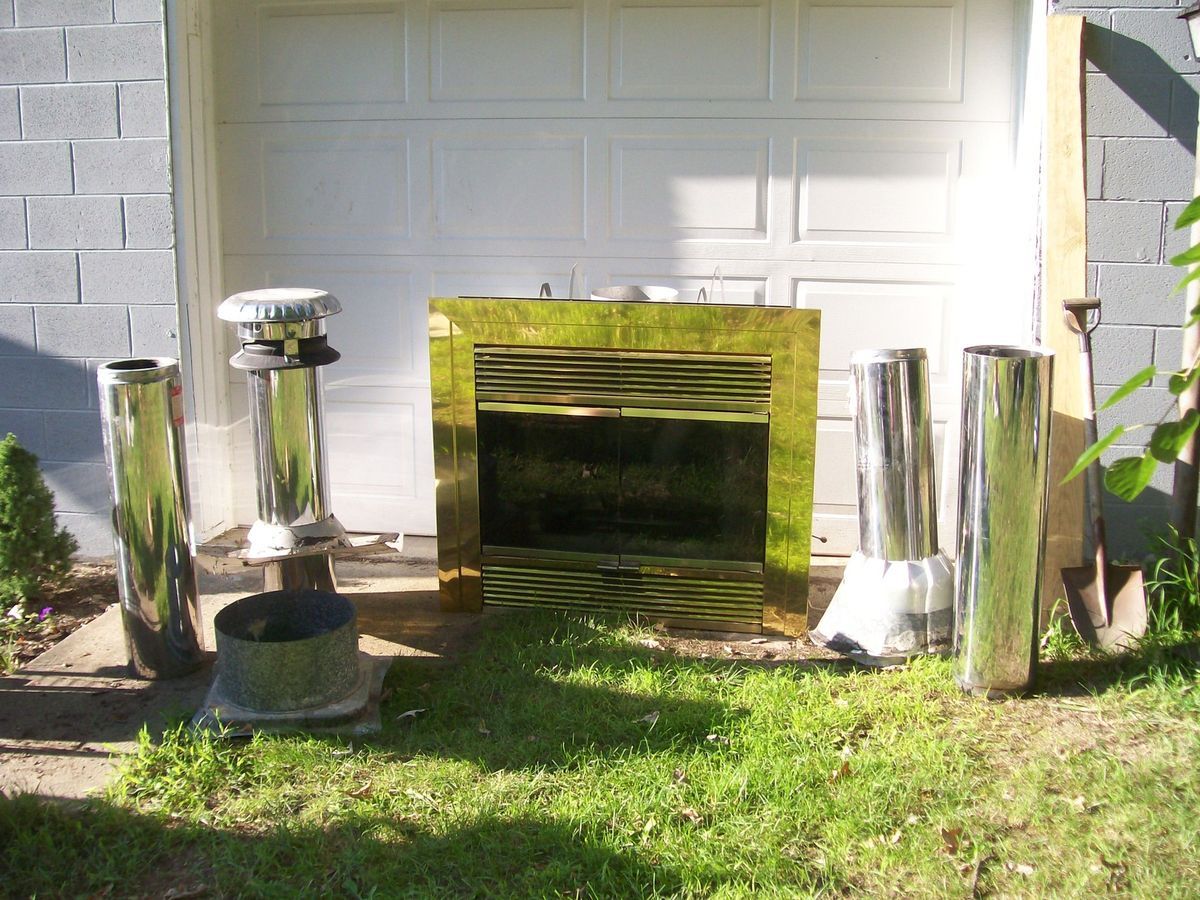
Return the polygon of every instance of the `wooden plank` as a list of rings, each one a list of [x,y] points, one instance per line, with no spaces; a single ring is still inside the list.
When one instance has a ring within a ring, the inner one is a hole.
[[[1061,569],[1083,563],[1085,521],[1083,477],[1059,484],[1084,449],[1081,384],[1078,337],[1067,328],[1062,311],[1062,300],[1086,296],[1086,184],[1083,43],[1084,17],[1072,15],[1053,15],[1047,18],[1047,95],[1045,149],[1045,217],[1043,251],[1043,297],[1041,323],[1042,343],[1056,352],[1052,401],[1053,414],[1047,535],[1041,617],[1045,623],[1058,598],[1063,596]]]

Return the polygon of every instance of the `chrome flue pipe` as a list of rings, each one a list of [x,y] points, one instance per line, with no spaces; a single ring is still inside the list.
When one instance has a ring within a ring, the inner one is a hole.
[[[811,637],[817,642],[867,663],[885,664],[917,654],[949,648],[953,602],[952,564],[938,546],[933,442],[927,355],[925,349],[865,350],[853,354],[850,365],[851,406],[854,423],[860,545],[847,565],[843,580]]]
[[[328,486],[321,368],[339,359],[340,354],[326,343],[324,318],[342,311],[338,299],[321,290],[285,288],[243,292],[227,298],[217,311],[221,319],[236,323],[241,346],[230,365],[246,372],[257,487],[257,519],[249,532],[246,559],[270,560],[264,567],[264,590],[312,589],[336,592],[332,550],[350,546],[345,530],[331,512]]]
[[[964,690],[989,696],[1023,692],[1032,686],[1037,659],[1039,608],[1046,526],[1048,454],[1050,439],[1053,353],[1036,348],[977,346],[964,350],[962,433],[960,452],[959,524],[956,590],[955,678]]]
[[[105,453],[109,479],[120,604],[130,668],[137,675],[148,678],[169,678],[193,672],[203,661],[203,639],[191,543],[191,529],[186,472],[182,383],[178,361],[168,358],[141,358],[102,363],[97,372]]]

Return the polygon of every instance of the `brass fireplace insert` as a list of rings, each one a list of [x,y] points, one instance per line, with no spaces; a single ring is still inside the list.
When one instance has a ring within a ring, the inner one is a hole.
[[[485,604],[584,610],[627,610],[676,625],[792,635],[805,631],[811,530],[820,312],[806,309],[681,304],[480,298],[432,298],[429,307],[440,597],[446,610],[479,611]]]

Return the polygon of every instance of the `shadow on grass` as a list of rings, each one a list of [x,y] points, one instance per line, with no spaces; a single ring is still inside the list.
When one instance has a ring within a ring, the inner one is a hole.
[[[6,896],[363,896],[592,896],[650,896],[675,893],[683,887],[680,873],[644,858],[634,849],[619,849],[577,836],[568,824],[520,818],[489,819],[437,834],[420,828],[409,818],[348,817],[321,827],[281,822],[269,833],[176,824],[157,816],[136,814],[98,800],[66,804],[27,795],[7,798],[0,795],[0,855],[5,873],[3,892]]]
[[[1148,642],[1133,652],[1113,655],[1082,655],[1067,659],[1041,661],[1039,665],[1034,695],[1068,697],[1083,697],[1104,693],[1117,688],[1132,689],[1176,678],[1195,678],[1200,671],[1200,648],[1195,641],[1163,642]]]

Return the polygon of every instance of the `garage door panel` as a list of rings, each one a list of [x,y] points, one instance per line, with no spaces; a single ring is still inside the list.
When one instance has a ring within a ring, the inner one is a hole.
[[[952,284],[907,284],[855,281],[840,282],[795,281],[796,307],[821,309],[822,315],[820,371],[823,383],[847,381],[851,354],[857,349],[868,348],[925,347],[928,353],[931,385],[943,385],[952,379],[952,370],[957,362],[951,349],[954,338]]]
[[[501,101],[585,99],[584,70],[584,13],[582,1],[573,3],[532,0],[506,2],[452,0],[430,4],[429,45],[432,101],[496,100]],[[537,35],[537,53],[530,53],[530,35]]]
[[[860,3],[840,1],[835,2],[800,3],[797,37],[796,99],[837,99],[845,101],[875,101],[884,98],[899,101],[960,101],[963,96],[963,63],[965,52],[965,0],[933,0],[916,3],[905,0],[872,0]]]
[[[638,98],[706,101],[713,98],[769,99],[770,5],[764,0],[612,0],[610,68],[610,97],[615,99]],[[733,46],[738,52],[726,52]]]
[[[760,277],[716,277],[701,270],[694,270],[693,274],[670,274],[660,271],[641,270],[612,271],[608,279],[609,284],[642,284],[663,285],[677,290],[681,300],[698,301],[702,289],[705,293],[706,302],[719,304],[761,306],[768,304],[768,277]]]
[[[616,137],[610,142],[612,231],[613,237],[658,240],[686,239],[699,240],[766,240],[770,137],[729,138],[697,135],[686,137]]]
[[[568,136],[551,138],[507,138],[481,135],[455,138],[435,138],[432,147],[436,236],[451,239],[474,239],[581,240],[585,239],[585,138]]]
[[[940,142],[876,137],[872,140],[797,140],[795,157],[796,177],[796,209],[795,240],[803,241],[939,243],[951,240],[954,234],[956,191],[960,172],[961,144],[953,141]]]

